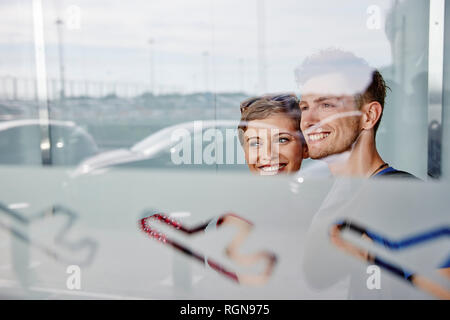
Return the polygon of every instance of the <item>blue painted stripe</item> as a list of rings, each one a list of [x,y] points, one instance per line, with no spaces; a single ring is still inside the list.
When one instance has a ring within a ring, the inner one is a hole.
[[[437,229],[436,229],[413,236],[398,241],[394,241],[370,231],[366,230],[367,235],[375,242],[387,247],[392,250],[400,250],[428,241],[441,237],[450,236],[450,227],[442,227]]]

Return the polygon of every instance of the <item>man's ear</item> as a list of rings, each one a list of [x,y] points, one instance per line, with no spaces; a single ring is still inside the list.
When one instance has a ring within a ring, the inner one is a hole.
[[[381,116],[382,112],[382,107],[379,102],[375,101],[366,104],[361,108],[362,114],[363,112],[362,123],[362,127],[364,130],[368,130],[372,129],[379,120]]]

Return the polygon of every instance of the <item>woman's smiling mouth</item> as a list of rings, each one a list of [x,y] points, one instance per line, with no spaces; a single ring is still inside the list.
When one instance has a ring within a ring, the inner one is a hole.
[[[258,166],[258,169],[264,172],[271,173],[279,172],[283,170],[287,165],[287,163],[282,163],[278,164],[268,165]]]

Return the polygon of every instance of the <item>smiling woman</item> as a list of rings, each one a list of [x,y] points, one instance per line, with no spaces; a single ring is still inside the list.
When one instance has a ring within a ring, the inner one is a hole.
[[[239,137],[245,153],[245,158],[248,166],[251,172],[262,175],[272,175],[280,173],[293,173],[299,170],[303,159],[308,156],[306,144],[303,141],[300,129],[300,122],[301,116],[298,104],[298,100],[294,94],[282,94],[278,95],[269,95],[248,99],[241,103],[241,121],[239,127]]]

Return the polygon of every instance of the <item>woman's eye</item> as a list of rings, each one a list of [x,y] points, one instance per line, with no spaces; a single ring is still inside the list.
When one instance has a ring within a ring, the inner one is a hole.
[[[327,103],[323,103],[322,106],[322,107],[327,108],[331,108],[335,106],[332,104]]]
[[[249,146],[252,147],[256,147],[260,146],[260,143],[257,141],[251,141],[250,143],[249,141]]]
[[[279,139],[280,144],[281,143],[285,143],[290,141],[288,138],[282,137],[280,138]]]

